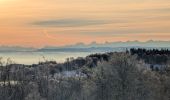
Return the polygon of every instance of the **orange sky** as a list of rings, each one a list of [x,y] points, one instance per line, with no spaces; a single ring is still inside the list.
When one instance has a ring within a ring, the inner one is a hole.
[[[35,47],[41,47],[49,45],[52,46],[58,46],[65,45],[74,44],[79,42],[90,43],[94,41],[101,43],[107,41],[120,41],[137,40],[141,41],[154,40],[170,40],[170,0],[0,0],[0,45],[18,46]]]

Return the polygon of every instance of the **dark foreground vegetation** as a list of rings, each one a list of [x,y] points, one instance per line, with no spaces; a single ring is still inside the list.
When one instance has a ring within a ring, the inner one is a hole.
[[[0,69],[0,100],[170,100],[170,51],[166,50],[160,50],[132,49],[126,52],[117,52],[101,54],[95,54],[88,56],[85,58],[78,58],[76,59],[70,58],[64,63],[57,63],[54,61],[48,61],[34,65],[29,66],[23,65],[13,64],[9,59],[5,64],[1,58]]]

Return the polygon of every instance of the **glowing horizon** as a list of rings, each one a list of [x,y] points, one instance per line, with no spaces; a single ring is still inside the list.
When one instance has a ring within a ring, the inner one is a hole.
[[[135,41],[133,40],[143,41],[154,40],[169,41],[170,39],[170,2],[169,0],[142,0],[144,1],[136,0],[101,0],[55,0],[51,1],[47,0],[2,0],[0,3],[0,45],[15,46],[33,47],[54,46],[60,46],[74,44],[82,42],[88,44],[94,41],[98,43],[110,42],[119,41]]]

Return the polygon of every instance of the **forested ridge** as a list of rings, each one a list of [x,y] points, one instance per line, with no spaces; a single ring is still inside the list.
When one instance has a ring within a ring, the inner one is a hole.
[[[0,62],[0,100],[170,100],[170,51],[165,49],[160,50],[156,49],[137,49],[133,48],[124,52],[113,52],[101,54],[93,54],[88,56],[84,58],[80,57],[75,59],[73,58],[69,58],[63,63],[59,63],[52,61],[40,62],[39,64],[29,65],[13,64],[9,58],[5,63],[1,57]]]

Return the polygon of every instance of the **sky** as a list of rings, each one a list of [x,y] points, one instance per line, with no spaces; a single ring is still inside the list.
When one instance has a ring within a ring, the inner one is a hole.
[[[88,44],[94,41],[98,43],[110,42],[119,41],[132,41],[136,40],[140,41],[155,40],[170,41],[170,0],[0,0],[0,45],[15,46],[33,47],[56,46],[60,46],[73,44],[81,42],[87,44]]]

